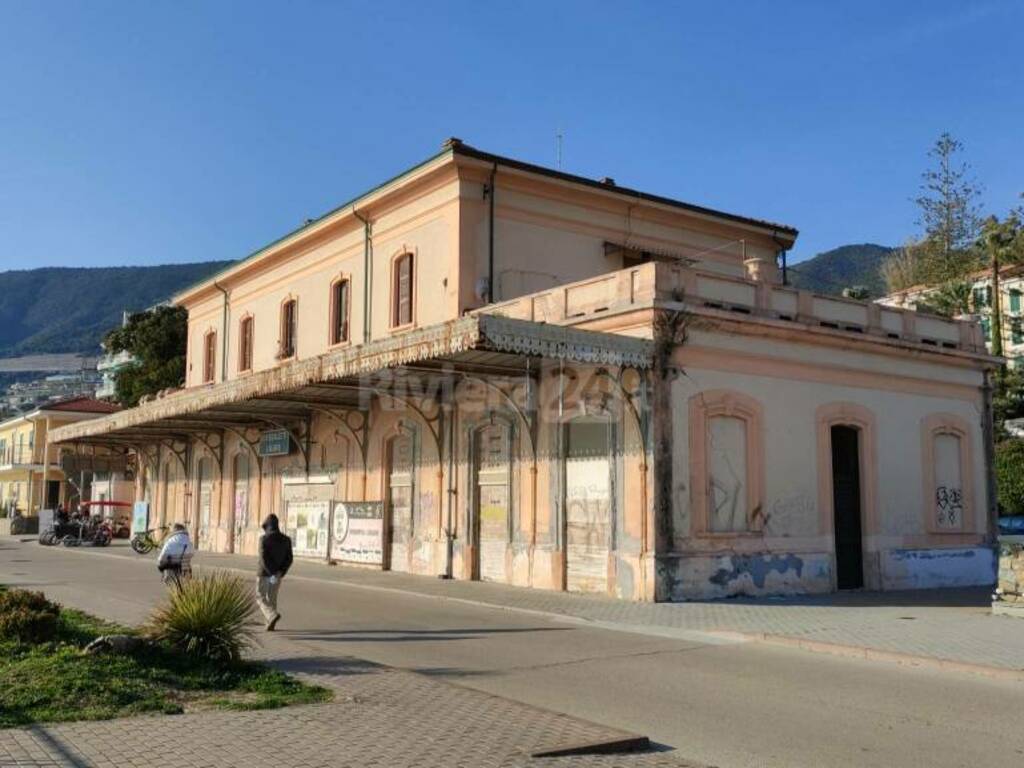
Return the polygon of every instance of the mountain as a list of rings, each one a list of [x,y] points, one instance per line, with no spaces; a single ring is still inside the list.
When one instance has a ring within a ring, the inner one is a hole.
[[[886,294],[886,287],[880,271],[881,265],[895,249],[875,244],[853,244],[842,246],[819,254],[810,259],[789,266],[789,280],[794,286],[822,293],[839,295],[845,287],[860,286],[867,288],[871,297],[877,297]]]
[[[136,311],[148,308],[167,299],[176,292],[219,271],[232,262],[203,262],[199,263],[138,267],[81,268],[46,268],[0,272],[0,357],[42,353],[66,352],[96,354],[102,337],[108,330],[120,324],[123,310]]]

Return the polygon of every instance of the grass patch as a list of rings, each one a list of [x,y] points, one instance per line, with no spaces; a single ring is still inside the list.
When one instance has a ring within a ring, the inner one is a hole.
[[[131,630],[71,609],[61,609],[54,641],[30,645],[0,638],[0,727],[26,726],[32,723],[106,719],[146,713],[175,713],[210,708],[241,710],[267,709],[327,701],[333,696],[328,689],[307,685],[265,665],[246,661],[227,663],[171,651],[161,645],[143,647],[132,653],[85,654],[82,648],[98,636],[113,633],[133,634]]]

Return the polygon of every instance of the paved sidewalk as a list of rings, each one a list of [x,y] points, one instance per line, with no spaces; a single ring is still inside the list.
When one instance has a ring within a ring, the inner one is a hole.
[[[152,716],[96,722],[79,722],[19,729],[0,729],[0,766],[99,768],[133,766],[179,768],[312,768],[327,766],[435,767],[592,766],[651,768],[696,768],[670,751],[651,748],[643,752],[542,757],[543,753],[593,745],[636,742],[638,735],[457,685],[425,675],[372,663],[352,656],[325,653],[320,645],[283,634],[261,635],[258,656],[288,672],[336,690],[332,703],[255,712],[204,711],[175,716]],[[66,603],[87,609],[103,604],[102,612],[111,617],[140,612],[138,601],[105,599],[99,603],[83,593]],[[147,588],[158,595],[162,590],[154,580]]]
[[[665,604],[636,603],[595,596],[522,588],[491,583],[450,580],[301,561],[294,567],[293,576],[357,587],[417,594],[434,598],[465,601],[504,609],[541,612],[606,628],[711,641],[731,636],[797,646],[810,650],[926,664],[977,672],[1024,677],[1024,620],[990,614],[988,588],[877,593],[859,592],[779,599],[741,599]],[[249,556],[200,553],[196,561],[198,567],[252,569],[256,560]],[[124,545],[101,551],[103,555],[137,557]]]
[[[630,736],[609,728],[435,680],[421,675],[371,664],[358,659],[304,655],[294,642],[278,640],[268,646],[271,663],[313,682],[336,689],[336,700],[327,704],[254,712],[205,711],[177,716],[154,716],[98,722],[82,722],[0,731],[0,766],[99,768],[133,766],[155,768],[316,768],[320,766],[449,767],[575,766],[657,768],[694,768],[668,752],[560,757],[530,757],[536,752]]]

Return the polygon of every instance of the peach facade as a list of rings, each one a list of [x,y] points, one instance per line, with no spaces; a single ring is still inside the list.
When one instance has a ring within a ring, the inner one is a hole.
[[[263,516],[278,513],[302,556],[335,560],[339,501],[381,509],[382,551],[375,567],[544,588],[600,592],[628,599],[664,600],[832,590],[853,556],[865,586],[886,589],[990,582],[993,569],[988,374],[993,365],[976,325],[795,290],[780,284],[775,260],[797,237],[792,228],[716,212],[519,163],[450,141],[439,155],[175,297],[190,313],[186,389],[90,424],[59,430],[59,441],[117,447],[139,454],[137,492],[158,524],[187,520],[203,549],[254,553]],[[276,429],[288,432],[288,455],[268,456],[259,440]]]

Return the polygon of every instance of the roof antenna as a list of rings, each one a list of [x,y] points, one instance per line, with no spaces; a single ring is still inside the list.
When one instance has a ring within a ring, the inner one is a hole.
[[[562,170],[562,157],[563,135],[561,129],[558,129],[556,135],[556,155],[557,169]]]

